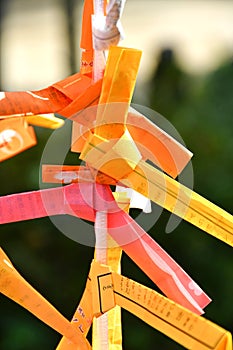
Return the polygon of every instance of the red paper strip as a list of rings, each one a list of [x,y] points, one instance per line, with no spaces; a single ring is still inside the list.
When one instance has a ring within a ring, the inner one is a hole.
[[[63,214],[74,214],[73,209],[79,218],[94,221],[95,217],[95,212],[84,200],[78,189],[68,186],[57,188],[28,192],[0,197],[0,224],[8,223],[27,220],[49,216]],[[72,203],[73,201],[72,197],[76,198],[77,204]],[[85,194],[88,189],[88,185],[85,184]]]
[[[210,302],[209,298],[170,256],[127,214],[118,207],[114,199],[109,186],[97,184],[86,184],[73,184],[63,187],[43,190],[0,197],[0,223],[5,223],[31,219],[52,215],[63,214],[67,214],[91,221],[95,221],[95,215],[96,211],[108,210],[108,227],[109,233],[114,239],[131,258],[158,286],[165,294],[175,301],[195,312],[199,314],[203,313],[202,308]]]
[[[108,186],[99,186],[97,189],[97,198],[96,203],[102,197],[101,201],[106,208],[108,201],[109,203],[110,211],[108,215],[108,232],[121,247],[125,252],[151,279],[167,296],[178,303],[199,314],[203,313],[202,309],[209,304],[211,300],[191,278],[186,273],[152,238],[126,213],[124,212],[113,206],[113,196],[111,191]]]

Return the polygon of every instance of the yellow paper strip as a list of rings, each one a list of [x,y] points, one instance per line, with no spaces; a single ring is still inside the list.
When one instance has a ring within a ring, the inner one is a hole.
[[[56,117],[55,118],[54,114],[40,114],[42,115],[37,115],[29,116],[25,117],[26,121],[30,124],[36,126],[53,129],[55,129],[59,128],[64,125],[64,120]]]
[[[108,311],[108,337],[109,341],[108,345],[110,350],[122,350],[122,335],[121,312],[121,308],[117,304],[114,308]],[[107,264],[111,270],[121,275],[121,262],[122,250],[113,239],[110,235],[108,235]],[[113,194],[117,202],[119,207],[127,212],[128,212],[130,203],[130,199],[123,192],[119,193],[115,192]]]
[[[75,312],[71,322],[79,332],[81,332],[85,338],[86,337],[89,330],[93,321],[92,298],[92,290],[91,281],[89,277],[88,277],[85,289],[83,295],[79,304]],[[57,350],[77,350],[77,345],[73,345],[67,338],[63,336],[56,349]],[[79,350],[83,350],[86,348],[84,348],[80,346]]]
[[[86,335],[92,319],[92,314],[91,305],[94,305],[94,312],[95,316],[99,316],[110,307],[120,306],[141,319],[146,323],[150,325],[181,345],[188,349],[197,350],[232,350],[232,337],[229,331],[200,316],[181,306],[155,291],[117,273],[111,271],[108,266],[99,264],[98,262],[93,260],[91,265],[90,278],[88,279],[86,288],[79,306],[76,312],[77,318],[80,318],[80,308],[83,315],[83,319],[88,320],[88,326],[83,326],[83,334]],[[70,350],[67,342],[66,346],[59,346],[56,350]],[[65,344],[64,337],[61,344]],[[75,348],[70,349],[75,350]]]
[[[231,334],[223,328],[196,314],[154,291],[132,280],[114,272],[111,274],[113,286],[105,279],[105,272],[107,267],[99,264],[98,262],[93,261],[91,266],[92,276],[92,284],[98,287],[98,304],[99,312],[101,304],[106,303],[105,298],[113,298],[110,294],[110,290],[114,295],[116,304],[127,310],[141,319],[145,322],[169,337],[186,348],[194,350],[232,350]],[[108,288],[108,294],[105,292]]]
[[[228,244],[233,246],[233,216],[206,199],[150,165],[136,157],[136,152],[129,152],[130,149],[123,146],[127,144],[120,139],[115,145],[108,141],[102,142],[92,138],[81,155],[80,158],[86,161],[89,165],[115,179],[119,180],[119,184],[122,184],[133,189],[152,200],[152,201],[210,234]],[[124,178],[120,178],[120,172]],[[135,166],[131,166],[134,162]],[[131,147],[133,150],[133,143]]]
[[[232,350],[231,334],[224,329],[202,317],[195,314],[172,301],[156,292],[123,276],[113,273],[114,292],[116,303],[141,319],[145,322],[169,337],[186,348],[194,350]]]
[[[122,348],[122,335],[121,314],[121,310],[120,306],[116,305],[114,308],[108,311],[108,338],[109,350],[121,350]],[[111,268],[111,270],[117,272],[117,273],[121,273],[121,261],[122,249],[119,247],[113,246],[112,248],[108,248],[107,253],[107,263]],[[109,236],[108,237],[108,246],[111,246],[111,244],[115,245],[115,242],[111,242],[114,240]]]
[[[109,141],[105,140],[98,136],[94,134],[88,139],[86,144],[79,158],[84,160],[88,163],[94,168],[106,174],[111,173],[114,179],[119,180],[123,177],[127,177],[137,165],[142,157],[128,131],[127,129],[123,134],[117,141],[113,139]]]
[[[132,173],[125,179],[121,180],[122,184],[128,185],[140,193],[151,199],[154,202],[206,232],[228,244],[233,246],[233,216],[219,207],[195,192],[159,171],[142,160]]]
[[[102,88],[97,112],[95,133],[99,136],[108,139],[121,137],[124,132],[126,120],[129,106],[133,93],[142,52],[139,50],[112,46],[110,49],[104,76]],[[117,106],[114,102],[120,102]]]
[[[126,118],[126,126],[138,148],[144,160],[149,160],[169,175],[175,178],[180,174],[192,157],[192,153],[168,134],[153,123],[143,115],[130,107],[129,108],[129,112]],[[95,115],[95,110],[91,109],[91,110],[85,109],[86,122],[85,126],[78,123],[73,123],[72,130],[72,144],[71,151],[79,153],[82,151],[87,138],[94,132],[93,122],[87,120],[92,115],[94,121]],[[112,103],[112,116],[117,116],[122,112],[121,103]],[[117,124],[112,122],[112,123],[112,129]],[[104,130],[106,127],[104,124],[103,126]],[[101,104],[97,107],[100,108]]]
[[[121,314],[121,308],[117,305],[107,312],[108,334],[108,346],[109,350],[122,350],[122,337]],[[111,269],[113,271],[120,273],[121,271],[121,262],[122,248],[118,247],[115,241],[108,235],[107,238],[108,242],[107,257],[107,264]],[[98,324],[96,318],[94,318],[92,328],[92,339],[98,334],[97,329]],[[93,344],[93,350],[94,348],[94,343]],[[126,206],[126,203],[123,204]],[[95,258],[96,260],[96,253]]]
[[[29,311],[42,321],[67,338],[69,342],[76,346],[76,349],[79,343],[83,350],[91,349],[90,345],[83,335],[64,317],[44,298],[27,282],[22,277],[16,270],[9,259],[0,247],[0,292],[20,305]]]
[[[125,127],[125,120],[132,95],[140,59],[140,52],[133,50],[118,48],[112,48],[108,59],[98,108],[96,121],[98,126],[95,130],[95,134],[90,134],[82,151],[80,158],[84,160],[91,166],[101,172],[117,180],[121,183],[137,191],[161,206],[228,244],[233,246],[233,220],[232,216],[212,203],[186,187],[177,182],[150,165],[143,161],[135,143],[131,136]],[[115,105],[112,106],[110,102],[122,102],[118,104],[126,107],[122,110]],[[128,69],[131,65],[132,60],[132,69]]]

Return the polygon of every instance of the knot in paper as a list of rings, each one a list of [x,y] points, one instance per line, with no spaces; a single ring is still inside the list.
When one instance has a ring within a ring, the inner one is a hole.
[[[107,14],[105,17],[102,13],[98,13],[92,16],[92,23],[93,45],[93,49],[101,51],[108,50],[110,46],[116,46],[123,37],[123,31],[119,20],[121,15],[122,10],[124,1],[120,0],[110,0],[110,1],[107,7]]]
[[[117,141],[114,139],[107,140],[95,134],[91,135],[87,141],[86,145],[81,153],[80,158],[86,161],[89,165],[102,172],[117,180],[125,178],[133,171],[139,162],[142,158],[142,157],[137,147],[127,129],[124,133]]]

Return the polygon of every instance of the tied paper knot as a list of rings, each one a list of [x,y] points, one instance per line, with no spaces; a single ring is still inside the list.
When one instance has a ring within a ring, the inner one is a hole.
[[[142,157],[128,130],[126,129],[123,135],[118,139],[113,139],[107,140],[95,134],[90,135],[84,148],[80,156],[80,158],[86,161],[89,165],[98,170],[117,180],[125,178],[134,170],[142,158]]]
[[[102,13],[98,13],[92,16],[92,23],[93,45],[93,49],[100,51],[108,50],[110,46],[114,45],[114,46],[118,45],[119,41],[123,38],[123,31],[122,27],[120,23],[120,18],[123,8],[125,1],[119,0],[110,0],[107,7],[107,13],[105,17]]]

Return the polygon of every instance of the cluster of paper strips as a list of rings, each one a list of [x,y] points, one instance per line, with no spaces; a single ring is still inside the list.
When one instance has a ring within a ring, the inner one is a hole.
[[[232,350],[231,333],[200,316],[211,300],[183,269],[129,216],[130,199],[125,193],[130,188],[145,197],[140,197],[138,206],[144,208],[140,201],[152,201],[226,243],[233,246],[233,221],[231,215],[175,180],[190,160],[193,154],[140,113],[130,107],[142,51],[116,46],[122,34],[120,22],[124,1],[117,0],[103,1],[86,0],[84,4],[82,37],[81,41],[82,55],[81,72],[71,76],[40,91],[14,92],[1,93],[0,108],[0,161],[15,155],[36,144],[35,134],[31,125],[53,128],[61,127],[64,120],[54,117],[53,112],[73,120],[71,151],[79,153],[86,166],[52,165],[45,164],[42,170],[43,182],[64,184],[59,187],[0,197],[0,223],[8,223],[54,215],[69,214],[95,223],[96,249],[83,296],[71,321],[66,319],[21,277],[3,251],[0,251],[0,291],[36,316],[63,336],[57,347],[58,350],[99,349],[122,350],[122,344],[120,307],[124,308],[186,348],[200,350],[217,349]],[[122,250],[147,274],[166,296],[160,294],[121,275],[120,264]],[[86,336],[93,322],[92,347],[87,340]],[[116,192],[112,193],[110,185],[116,185]],[[108,57],[105,63],[105,50],[108,50]]]

